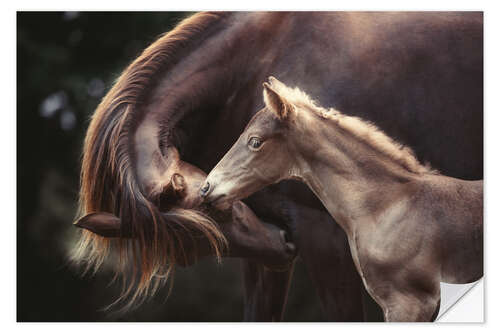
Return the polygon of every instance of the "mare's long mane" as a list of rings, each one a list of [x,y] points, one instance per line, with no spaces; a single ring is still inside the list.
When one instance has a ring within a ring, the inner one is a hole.
[[[204,13],[191,16],[180,23],[175,29],[161,37],[144,51],[122,74],[100,104],[92,117],[84,142],[81,175],[79,217],[92,212],[108,212],[120,217],[123,234],[133,234],[133,239],[120,238],[115,240],[106,239],[83,229],[72,258],[76,262],[84,265],[86,272],[90,270],[97,271],[110,252],[117,251],[118,259],[115,277],[122,277],[122,294],[114,304],[125,304],[124,309],[128,309],[133,305],[138,305],[165,283],[175,264],[181,262],[185,256],[182,235],[201,235],[208,238],[216,254],[219,255],[224,238],[214,222],[202,213],[192,210],[174,209],[162,213],[152,199],[148,197],[138,182],[133,150],[133,132],[141,118],[141,105],[154,85],[158,77],[178,62],[187,51],[191,48],[225,17],[226,13]]]

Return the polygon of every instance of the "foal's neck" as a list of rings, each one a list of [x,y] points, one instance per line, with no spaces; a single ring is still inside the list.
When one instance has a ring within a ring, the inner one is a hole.
[[[405,184],[415,179],[418,175],[408,170],[397,161],[381,153],[379,149],[345,129],[338,126],[334,118],[323,118],[313,115],[306,115],[307,119],[297,122],[295,138],[309,138],[296,143],[297,169],[294,174],[306,183],[323,203],[330,213],[348,233],[357,221],[371,217],[380,209],[390,204],[395,192],[402,191]]]

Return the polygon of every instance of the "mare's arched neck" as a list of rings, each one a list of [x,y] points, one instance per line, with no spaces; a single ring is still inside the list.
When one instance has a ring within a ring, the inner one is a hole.
[[[287,19],[288,15],[271,15],[235,13],[227,16],[213,28],[186,47],[186,54],[159,78],[142,107],[143,116],[134,134],[134,148],[139,179],[145,188],[162,186],[172,172],[183,172],[178,167],[178,159],[185,158],[181,148],[192,149],[190,162],[207,171],[216,163],[219,152],[213,149],[221,149],[219,158],[223,155],[225,147],[220,142],[229,143],[236,139],[239,131],[243,130],[245,122],[251,118],[251,110],[257,109],[252,103],[260,99],[261,90],[248,86],[252,84],[260,86],[261,79],[268,75],[269,67],[278,57],[279,48],[269,47],[277,41],[270,32]],[[193,115],[193,123],[188,126],[190,130],[180,148],[172,139],[177,136],[180,122]],[[252,36],[253,49],[259,56],[252,55],[245,46],[249,41],[241,36]],[[175,150],[164,149],[175,145],[182,155],[168,153]],[[233,122],[241,120],[241,128],[235,123],[228,124],[228,119]],[[248,96],[250,91],[259,91],[258,95]],[[236,119],[232,114],[237,109],[240,116]],[[215,143],[210,149],[205,149],[211,141]],[[219,123],[223,123],[224,127],[221,131]],[[246,118],[244,110],[249,110]],[[230,136],[234,130],[234,139]],[[200,137],[206,138],[200,142]]]
[[[236,125],[227,125],[227,118],[234,119],[229,112],[236,110],[254,110],[253,101],[259,100],[258,96],[247,96],[249,91],[258,91],[248,87],[250,81],[260,86],[260,80],[255,78],[268,76],[268,66],[277,58],[276,49],[268,47],[274,40],[269,31],[288,16],[276,15],[269,18],[260,14],[250,15],[243,13],[235,13],[226,16],[209,29],[200,33],[196,40],[187,43],[182,57],[161,74],[141,107],[142,115],[134,134],[134,146],[138,177],[144,189],[161,188],[173,172],[183,173],[179,168],[179,159],[185,157],[181,148],[192,149],[195,156],[188,161],[207,171],[212,164],[211,159],[218,155],[213,149],[204,149],[211,138],[220,149],[228,148],[220,144],[223,140],[229,142],[234,141],[227,132],[239,130]],[[180,147],[173,140],[177,135],[180,122],[193,115],[193,123],[188,126],[190,131]],[[254,51],[262,50],[261,57],[251,56],[245,46],[248,41],[240,36],[248,36],[253,31],[260,32],[251,34]],[[218,122],[225,122],[224,131],[219,130]],[[203,133],[204,141],[200,142],[197,132]],[[244,113],[240,111],[242,124],[250,118],[244,119]],[[220,138],[222,132],[228,137]],[[252,77],[248,76],[251,69]],[[211,154],[206,156],[208,150]]]

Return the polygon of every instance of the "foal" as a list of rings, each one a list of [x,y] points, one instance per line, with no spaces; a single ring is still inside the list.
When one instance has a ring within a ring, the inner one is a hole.
[[[297,179],[307,184],[347,234],[353,259],[367,290],[383,310],[386,321],[432,321],[439,311],[440,297],[440,281],[451,283],[471,283],[483,275],[483,182],[462,180],[444,176],[419,163],[411,150],[396,143],[375,127],[357,118],[346,116],[333,109],[328,110],[319,107],[306,95],[296,88],[292,90],[271,76],[270,83],[264,83],[264,100],[266,106],[255,115],[232,148],[210,173],[200,192],[207,202],[219,207],[226,207],[235,200],[244,198],[268,185],[286,179]]]

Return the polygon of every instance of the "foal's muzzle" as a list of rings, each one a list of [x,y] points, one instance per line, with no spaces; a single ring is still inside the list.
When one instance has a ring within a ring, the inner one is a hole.
[[[211,187],[209,182],[208,181],[201,187],[200,191],[200,195],[203,197],[206,197],[210,191]]]

